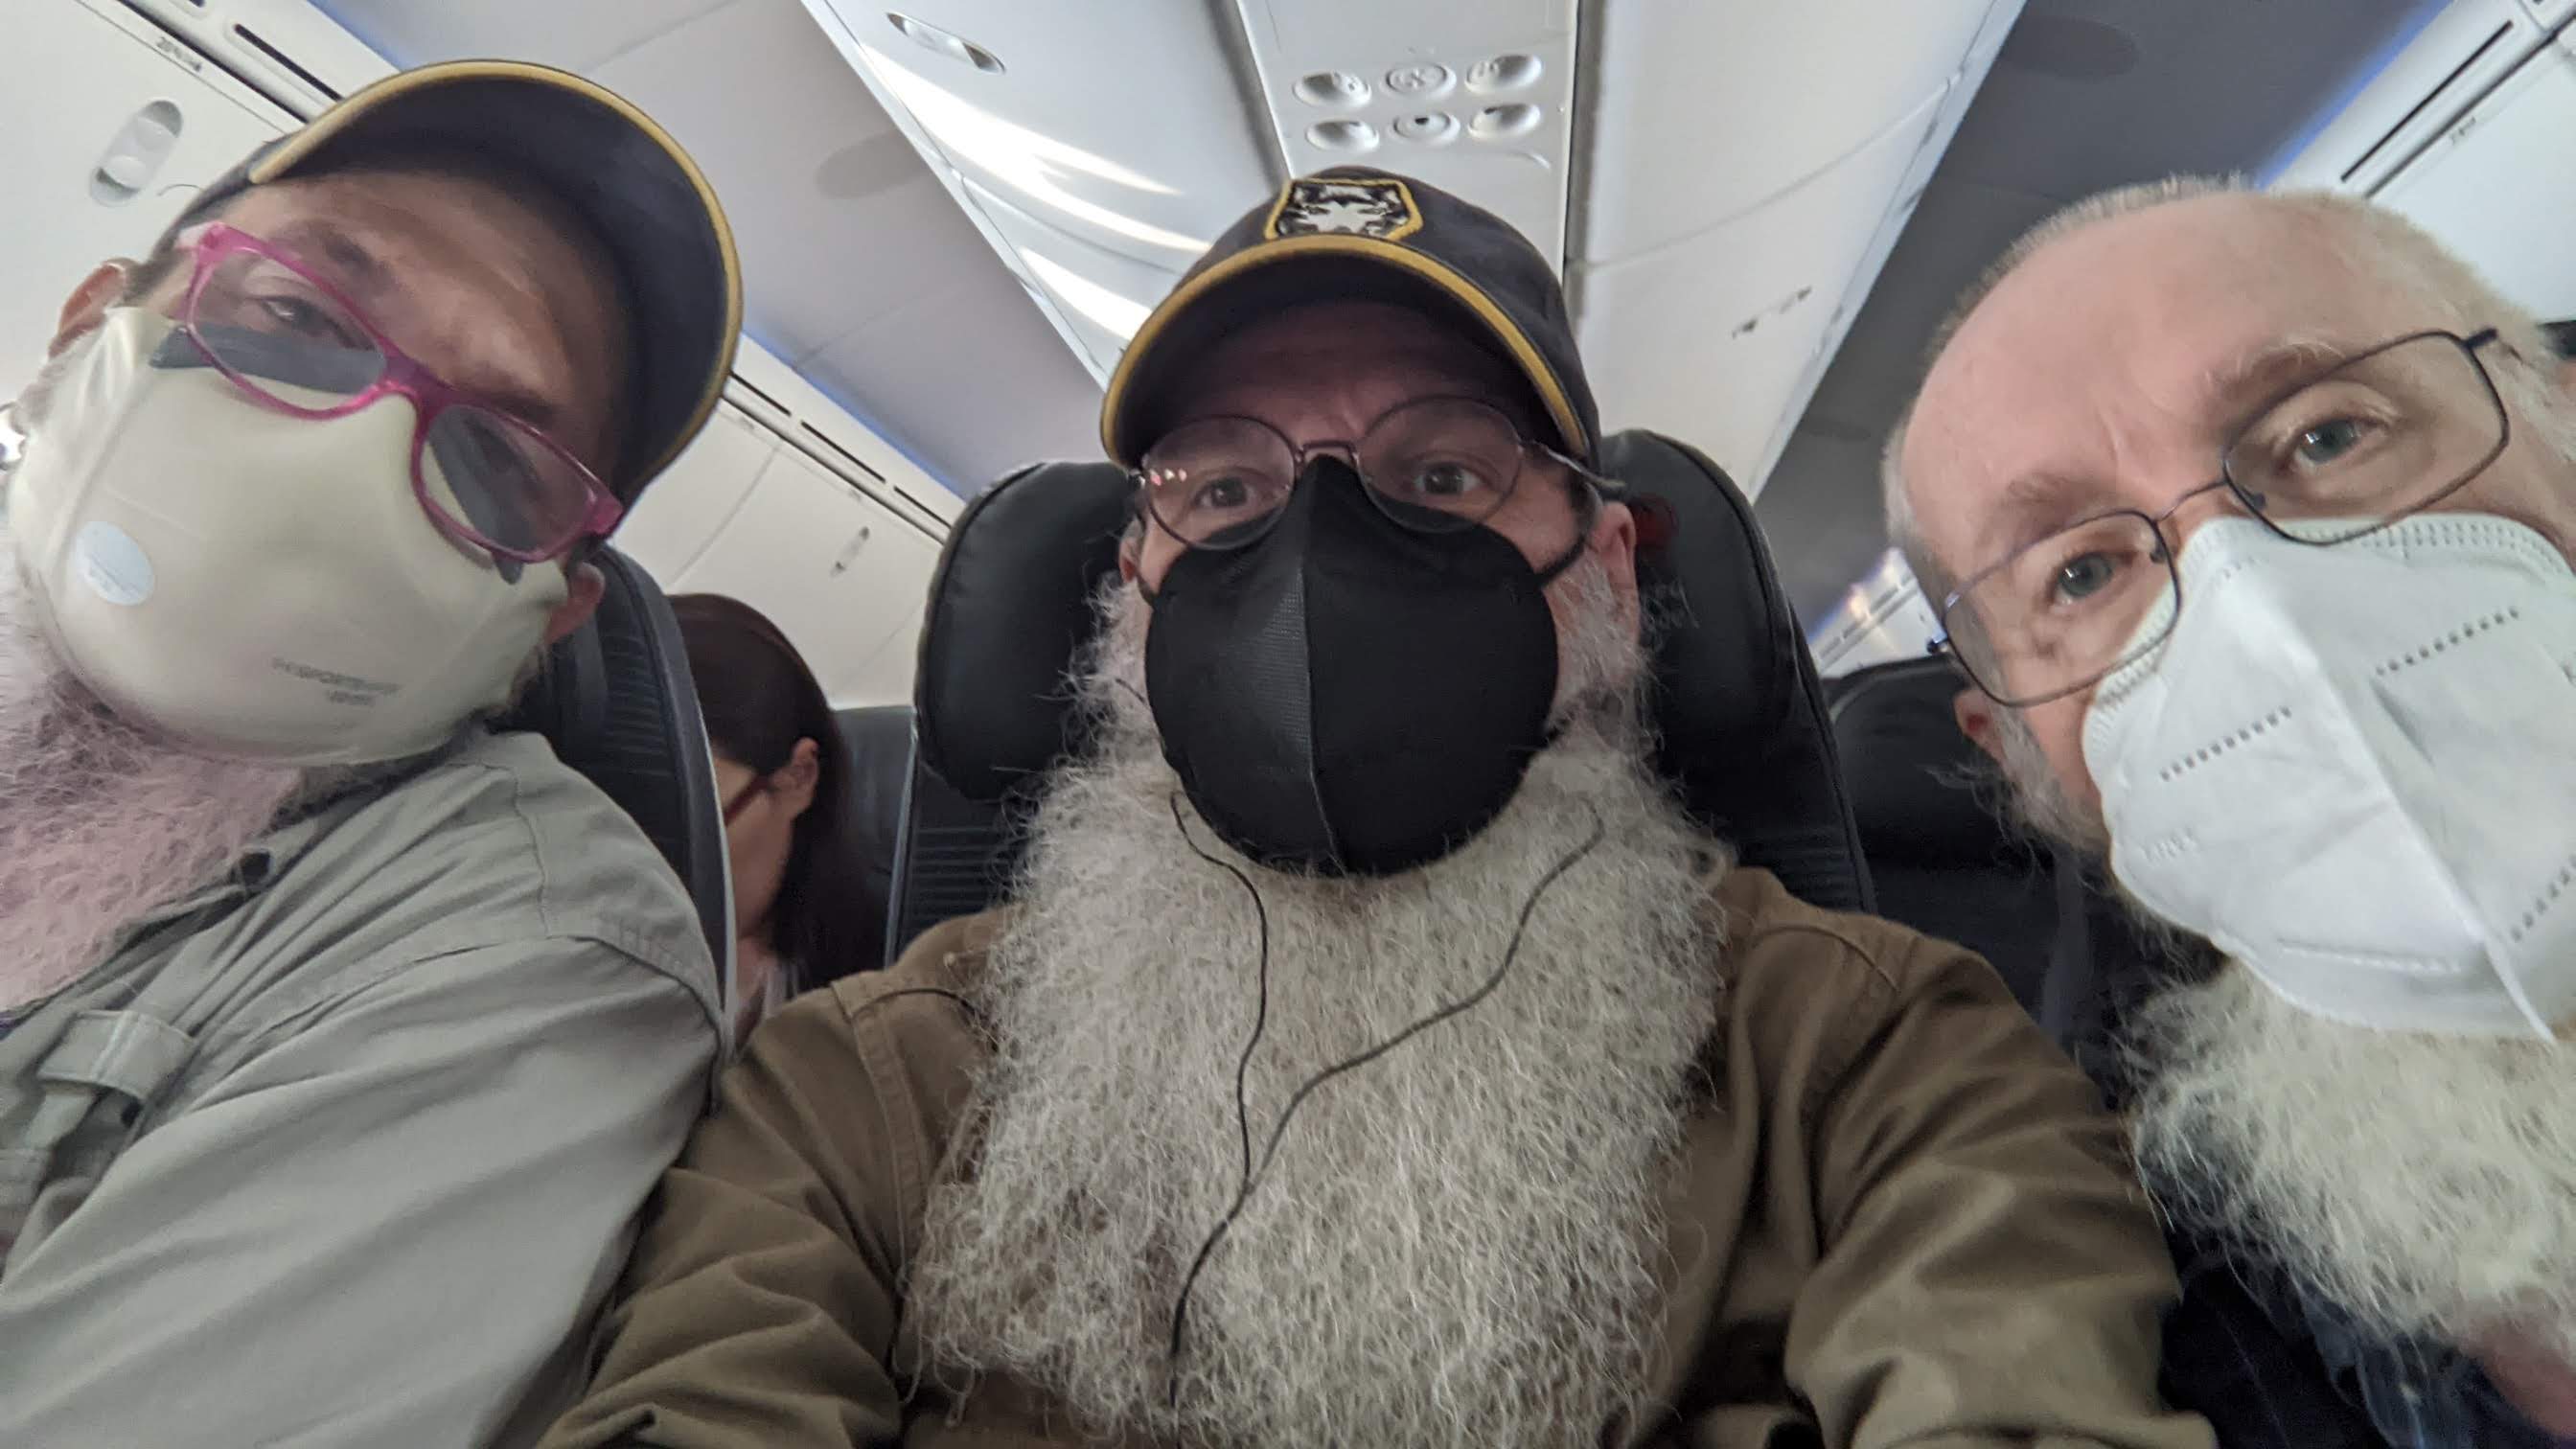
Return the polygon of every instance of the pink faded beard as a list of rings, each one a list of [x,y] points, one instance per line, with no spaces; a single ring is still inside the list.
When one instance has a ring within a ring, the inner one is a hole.
[[[101,962],[120,932],[146,914],[219,877],[266,830],[306,778],[299,768],[204,759],[152,738],[109,713],[53,656],[31,614],[5,532],[0,532],[0,1011],[12,1011],[58,991]]]

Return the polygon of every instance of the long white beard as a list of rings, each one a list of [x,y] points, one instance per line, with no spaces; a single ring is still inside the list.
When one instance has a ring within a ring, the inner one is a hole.
[[[1537,760],[1513,803],[1480,838],[1423,871],[1384,880],[1300,880],[1250,867],[1184,806],[1137,694],[1142,622],[1132,604],[1116,612],[1088,691],[1108,743],[1057,783],[1038,821],[1017,915],[992,954],[980,1002],[996,1036],[969,1177],[935,1194],[909,1297],[936,1365],[953,1374],[1004,1370],[1044,1385],[1086,1425],[1205,1444],[1584,1445],[1641,1398],[1659,1316],[1663,1185],[1715,1007],[1715,934],[1704,896],[1717,853],[1652,783],[1630,711],[1642,669],[1636,646],[1601,615],[1599,579],[1574,579],[1579,621],[1564,644],[1566,736]],[[1266,1175],[1190,1290],[1186,1340],[1176,1365],[1167,1352],[1173,1311],[1190,1263],[1229,1208],[1293,1091],[1312,1077],[1474,992],[1501,964],[1531,893],[1570,856],[1579,857],[1537,901],[1512,967],[1490,998],[1316,1090],[1298,1110]],[[1267,1017],[1237,1118],[1235,1076],[1255,1023],[1259,927],[1247,892],[1192,841],[1257,883],[1271,943]]]
[[[2134,1109],[2140,1163],[2166,1206],[2187,1220],[2217,1228],[2380,1335],[2456,1342],[2507,1324],[2576,1358],[2576,1053],[2547,1043],[2371,1031],[2316,1018],[2291,1004],[2233,965],[2207,983],[2168,990],[2131,1027],[2145,1085]]]
[[[152,738],[110,713],[56,658],[33,611],[6,527],[0,524],[0,1011],[18,1008],[61,989],[100,962],[119,933],[143,915],[213,880],[269,827],[307,778],[299,769],[204,759]],[[19,402],[17,422],[32,438],[41,432],[43,404],[53,378],[75,361],[86,341],[52,362]]]

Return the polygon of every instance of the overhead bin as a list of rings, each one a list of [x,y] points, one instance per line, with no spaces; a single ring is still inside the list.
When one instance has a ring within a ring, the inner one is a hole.
[[[199,190],[256,146],[294,126],[297,117],[222,68],[188,61],[152,23],[111,0],[57,0],[44,5],[13,6],[0,47],[0,174],[10,178],[9,223],[0,232],[0,340],[0,399],[14,396],[41,364],[65,299],[88,272],[106,258],[141,254]]]
[[[1749,488],[1757,488],[2016,15],[2022,0],[1655,1],[1587,8],[1576,0],[1201,0],[997,9],[978,0],[921,0],[893,11],[854,0],[804,0],[1077,354],[1100,377],[1197,248],[1285,176],[1356,163],[1416,176],[1498,212],[1566,270],[1581,340],[1610,426],[1651,425],[1708,448]]]
[[[2276,188],[2321,187],[2365,194],[2414,220],[2482,272],[2512,299],[2549,320],[2576,316],[2576,275],[2566,264],[2568,230],[2576,221],[2576,5],[2563,0],[2456,0],[2436,16],[2270,182]]]
[[[731,398],[718,406],[708,424],[624,518],[616,531],[616,545],[667,587],[685,575],[711,545],[742,504],[782,444],[776,434],[749,416]]]
[[[721,441],[707,460],[718,471],[681,470],[667,507],[688,516],[687,527],[661,525],[653,516],[665,509],[662,484],[648,492],[636,511],[640,532],[629,548],[669,593],[712,592],[748,601],[770,617],[804,656],[837,708],[908,700],[912,676],[871,669],[886,643],[918,624],[922,599],[940,542],[792,447],[774,442],[756,458],[758,468],[701,546],[662,551],[665,545],[685,538],[735,488],[739,467],[748,457]]]
[[[1848,0],[1794,7],[1736,0],[1726,3],[1615,11],[1598,45],[1605,102],[1596,121],[1580,255],[1570,268],[1579,328],[1607,427],[1645,426],[1694,441],[1757,494],[2020,10],[2019,0],[1971,0],[1893,7]]]
[[[1889,131],[1955,84],[1982,34],[1997,47],[2019,5],[1957,0],[1891,5],[1881,0],[1702,0],[1604,7],[1603,29],[1589,39],[1598,85],[1580,261],[1588,265],[1612,264],[1734,221],[1883,141]]]
[[[2576,51],[2563,41],[2535,54],[2380,188],[2375,198],[2431,230],[2514,300],[2548,320],[2576,317],[2576,268],[2569,265],[2571,227],[2576,229]]]
[[[2373,193],[2453,127],[2467,111],[2546,45],[2550,26],[2519,0],[2450,0],[2337,115],[2327,120],[2297,155],[2268,180],[2273,188],[2324,188]],[[2564,24],[2568,7],[2556,5],[2556,23]]]
[[[1804,406],[1797,390],[1827,338],[1833,314],[1854,288],[1860,263],[1925,139],[1924,128],[1939,99],[1937,93],[1862,150],[1748,214],[1632,259],[1583,267],[1581,334],[1607,427],[1645,427],[1692,439],[1738,477],[1750,479],[1777,432]]]
[[[1472,198],[1518,225],[1552,258],[1563,254],[1579,61],[1577,0],[1486,0],[1473,6],[1396,0],[1141,1],[1113,6],[994,7],[971,0],[924,0],[892,10],[851,0],[804,2],[1094,375],[1103,377],[1126,342],[1119,325],[1146,312],[1213,237],[1287,177],[1343,164],[1385,166]]]
[[[1111,368],[1157,299],[1177,282],[1183,262],[1167,269],[1103,247],[1049,225],[969,178],[962,182],[964,194],[1018,254],[1032,284],[1048,292],[1077,340],[1079,350],[1099,375]]]

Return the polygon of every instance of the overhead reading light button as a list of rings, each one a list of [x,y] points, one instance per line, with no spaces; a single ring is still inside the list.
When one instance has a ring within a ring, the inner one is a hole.
[[[1320,149],[1345,152],[1363,152],[1375,149],[1380,139],[1377,129],[1365,120],[1337,119],[1321,122],[1309,128],[1307,136],[1310,143]]]
[[[1510,52],[1479,61],[1468,70],[1465,82],[1472,91],[1485,92],[1518,89],[1536,81],[1542,72],[1542,64],[1536,56]]]
[[[1443,145],[1455,139],[1459,129],[1456,118],[1446,113],[1430,112],[1406,116],[1395,121],[1392,127],[1397,136],[1408,141],[1429,145]]]
[[[1352,74],[1334,71],[1311,73],[1298,81],[1294,89],[1300,99],[1311,105],[1336,109],[1350,109],[1365,104],[1371,96],[1371,89],[1367,82]]]

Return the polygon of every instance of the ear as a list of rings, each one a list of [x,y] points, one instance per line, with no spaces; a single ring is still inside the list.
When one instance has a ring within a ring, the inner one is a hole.
[[[1141,564],[1140,553],[1142,530],[1130,527],[1121,537],[1117,554],[1117,561],[1122,581],[1131,584],[1137,580]]]
[[[589,621],[604,594],[604,576],[594,564],[580,563],[567,569],[568,595],[564,602],[558,605],[549,617],[544,638],[548,646],[559,641]]]
[[[67,298],[58,316],[57,330],[48,346],[48,358],[58,356],[82,336],[100,326],[105,311],[125,292],[134,263],[123,259],[111,259],[93,270]]]
[[[800,818],[812,805],[820,780],[820,746],[813,738],[799,738],[793,749],[789,761],[771,776],[772,794],[785,806],[789,820]]]
[[[1972,685],[1960,690],[1954,698],[1954,715],[1961,730],[1980,750],[1999,763],[2003,762],[1999,734],[2001,723],[1998,712],[2002,707],[1980,689]]]

